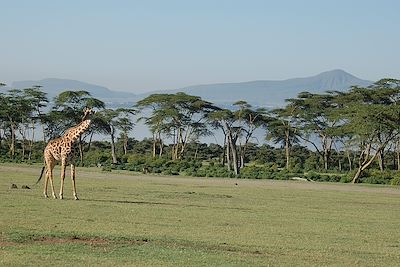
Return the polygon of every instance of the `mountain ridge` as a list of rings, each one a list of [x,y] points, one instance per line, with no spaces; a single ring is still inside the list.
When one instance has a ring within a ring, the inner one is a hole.
[[[48,94],[49,99],[52,99],[60,93],[67,90],[76,91],[81,90],[88,91],[94,97],[99,98],[104,101],[108,103],[112,103],[125,102],[126,98],[136,98],[135,94],[129,92],[117,91],[112,90],[106,87],[77,80],[71,79],[49,78],[38,80],[34,80],[16,81],[12,83],[11,88],[18,88],[20,89],[27,88],[38,85],[42,86],[42,90]]]
[[[111,90],[107,87],[69,79],[48,78],[36,81],[32,80],[13,82],[9,88],[27,88],[36,85],[41,85],[44,92],[48,93],[49,100],[64,90],[84,90],[90,92],[92,96],[100,99],[108,104],[108,106],[121,106],[131,105],[135,102],[154,93],[173,93],[182,92],[193,95],[199,96],[206,100],[219,104],[231,104],[239,100],[244,100],[253,105],[259,106],[272,107],[283,106],[286,98],[295,98],[299,92],[308,91],[314,93],[322,93],[328,90],[335,90],[344,91],[349,89],[352,85],[365,86],[371,85],[373,81],[363,80],[341,69],[333,69],[335,70],[326,71],[313,76],[307,77],[291,78],[283,80],[260,80],[237,82],[206,84],[194,85],[176,89],[168,90],[159,90],[138,94],[127,92]]]
[[[177,92],[182,91],[189,94],[196,94],[207,100],[211,100],[210,96],[212,96],[214,101],[219,102],[234,102],[242,99],[254,104],[263,106],[272,107],[284,105],[285,99],[296,97],[299,92],[308,91],[314,93],[322,93],[328,90],[335,90],[344,91],[349,89],[352,85],[367,86],[371,85],[373,81],[363,80],[358,78],[340,69],[323,72],[314,76],[297,78],[293,78],[282,80],[263,80],[234,83],[225,83],[198,85],[181,88],[169,92]]]

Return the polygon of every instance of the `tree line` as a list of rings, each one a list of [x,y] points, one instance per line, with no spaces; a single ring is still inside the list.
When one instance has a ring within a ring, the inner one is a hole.
[[[154,160],[161,158],[169,158],[175,162],[197,157],[201,137],[212,135],[219,131],[224,138],[223,144],[218,144],[219,152],[218,161],[228,172],[238,177],[247,163],[254,160],[255,151],[260,152],[264,146],[254,144],[255,132],[259,129],[264,131],[266,140],[278,147],[285,159],[278,167],[290,172],[298,168],[297,162],[299,147],[318,158],[318,163],[314,170],[351,172],[353,184],[358,182],[368,168],[373,166],[383,172],[388,169],[400,171],[400,133],[399,129],[400,117],[400,81],[395,79],[382,79],[367,87],[352,86],[348,91],[329,91],[319,94],[304,92],[298,94],[295,98],[287,99],[284,107],[269,110],[252,106],[245,101],[238,101],[229,108],[220,107],[197,96],[188,95],[184,93],[168,94],[153,94],[139,101],[130,108],[109,109],[101,100],[92,97],[88,91],[65,91],[56,96],[51,103],[39,85],[23,89],[12,89],[0,94],[0,150],[3,157],[13,160],[17,157],[27,160],[32,160],[32,153],[36,151],[38,130],[43,138],[40,143],[43,149],[47,141],[63,134],[66,129],[80,122],[82,110],[87,106],[98,110],[93,121],[93,126],[80,140],[81,160],[85,152],[91,148],[93,134],[100,134],[110,136],[109,147],[112,163],[116,164],[121,161],[120,157],[129,155],[131,144],[134,140],[131,133],[137,121],[142,121],[149,129],[152,135],[145,141],[149,146],[147,151]]]

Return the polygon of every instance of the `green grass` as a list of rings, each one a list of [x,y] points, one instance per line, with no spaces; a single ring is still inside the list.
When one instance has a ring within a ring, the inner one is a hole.
[[[0,266],[48,266],[52,265],[101,266],[322,266],[330,265],[343,266],[396,266],[400,261],[400,189],[394,187],[282,181],[194,178],[133,175],[127,172],[102,172],[95,169],[77,169],[77,188],[80,201],[73,200],[68,173],[63,200],[45,199],[41,196],[43,183],[30,189],[20,189],[22,185],[30,186],[36,181],[41,166],[7,165],[1,164],[0,169]],[[59,177],[56,171],[55,186],[59,189]],[[19,189],[10,189],[11,182],[17,184]]]

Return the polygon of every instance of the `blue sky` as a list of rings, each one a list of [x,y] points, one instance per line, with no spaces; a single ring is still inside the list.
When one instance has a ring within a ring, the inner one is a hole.
[[[256,80],[277,80],[315,75],[321,72],[333,69],[342,69],[364,79],[375,80],[385,77],[400,78],[400,15],[400,1],[390,0],[328,0],[236,1],[212,0],[152,1],[89,1],[62,0],[8,1],[0,0],[0,81],[8,83],[19,80],[36,80],[51,77],[73,79],[106,86],[112,89],[137,93],[151,90],[170,89],[199,84]]]

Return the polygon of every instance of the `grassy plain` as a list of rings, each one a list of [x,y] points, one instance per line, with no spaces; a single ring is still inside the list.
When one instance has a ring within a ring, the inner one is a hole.
[[[7,266],[123,266],[398,266],[400,259],[400,189],[395,187],[264,180],[248,180],[147,176],[129,173],[104,172],[94,169],[78,169],[77,182],[79,201],[73,201],[70,182],[67,174],[64,200],[44,199],[42,195],[43,180],[39,185],[31,187],[40,173],[41,166],[11,165],[1,164],[0,172],[0,266]],[[55,189],[59,190],[59,178],[57,173]],[[16,183],[19,189],[9,189],[12,183]],[[21,185],[28,185],[32,189],[21,189]]]

